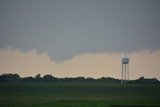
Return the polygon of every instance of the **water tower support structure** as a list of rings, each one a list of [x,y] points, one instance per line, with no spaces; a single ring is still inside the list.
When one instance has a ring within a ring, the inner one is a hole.
[[[122,66],[121,77],[121,83],[125,83],[129,81],[129,58],[125,57],[123,57],[121,61],[122,62]]]

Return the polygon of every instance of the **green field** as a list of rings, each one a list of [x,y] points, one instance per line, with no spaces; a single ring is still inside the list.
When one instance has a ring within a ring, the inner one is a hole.
[[[152,84],[123,84],[91,83],[0,83],[0,107],[160,107],[160,85]]]

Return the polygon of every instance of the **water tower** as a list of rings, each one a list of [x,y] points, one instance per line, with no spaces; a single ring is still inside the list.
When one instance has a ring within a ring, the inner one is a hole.
[[[123,57],[121,61],[122,62],[122,66],[121,77],[121,83],[126,83],[126,81],[129,81],[129,58],[127,57]]]

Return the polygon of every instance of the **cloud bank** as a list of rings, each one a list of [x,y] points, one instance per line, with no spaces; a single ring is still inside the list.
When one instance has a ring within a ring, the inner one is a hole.
[[[34,76],[39,73],[43,75],[48,74],[52,74],[53,76],[60,77],[75,77],[80,76],[97,78],[102,77],[109,77],[120,78],[121,72],[121,57],[125,54],[123,53],[87,53],[79,55],[77,55],[68,60],[66,60],[60,63],[56,63],[56,61],[50,57],[47,53],[40,53],[35,49],[28,51],[24,52],[19,49],[9,48],[1,48],[0,51],[0,74],[7,73],[17,73],[21,76],[23,77],[28,76]],[[155,77],[159,79],[160,79],[160,49],[153,51],[152,52],[148,50],[142,50],[135,52],[126,54],[129,56],[130,60],[130,79],[135,79],[141,76],[150,77]]]
[[[160,0],[98,0],[32,0],[0,0],[0,12],[1,16],[0,21],[0,47],[11,46],[20,49],[24,51],[29,51],[33,49],[43,52],[48,52],[49,56],[53,58],[57,61],[62,62],[71,58],[76,55],[81,55],[85,53],[89,53],[124,52],[132,52],[137,51],[142,49],[155,50],[160,49]]]

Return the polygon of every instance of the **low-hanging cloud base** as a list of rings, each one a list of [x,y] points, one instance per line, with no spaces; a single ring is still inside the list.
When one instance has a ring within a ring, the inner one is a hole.
[[[78,77],[76,76],[91,77],[95,78],[104,77],[109,77],[120,78],[121,72],[121,57],[125,54],[123,53],[92,53],[86,53],[79,55],[77,55],[68,60],[66,60],[60,63],[56,63],[56,61],[50,57],[47,53],[40,53],[35,49],[28,51],[21,51],[20,49],[16,49],[9,47],[7,48],[1,48],[0,51],[0,74],[7,73],[16,73],[21,74],[19,75],[23,77],[28,76],[34,76],[39,73],[43,75],[48,74],[52,74],[53,76],[60,77]],[[127,52],[127,56],[129,56],[130,60],[130,79],[135,79],[140,77],[141,76],[160,79],[160,49],[158,49],[152,52],[148,50],[140,50],[136,52],[128,53]]]

